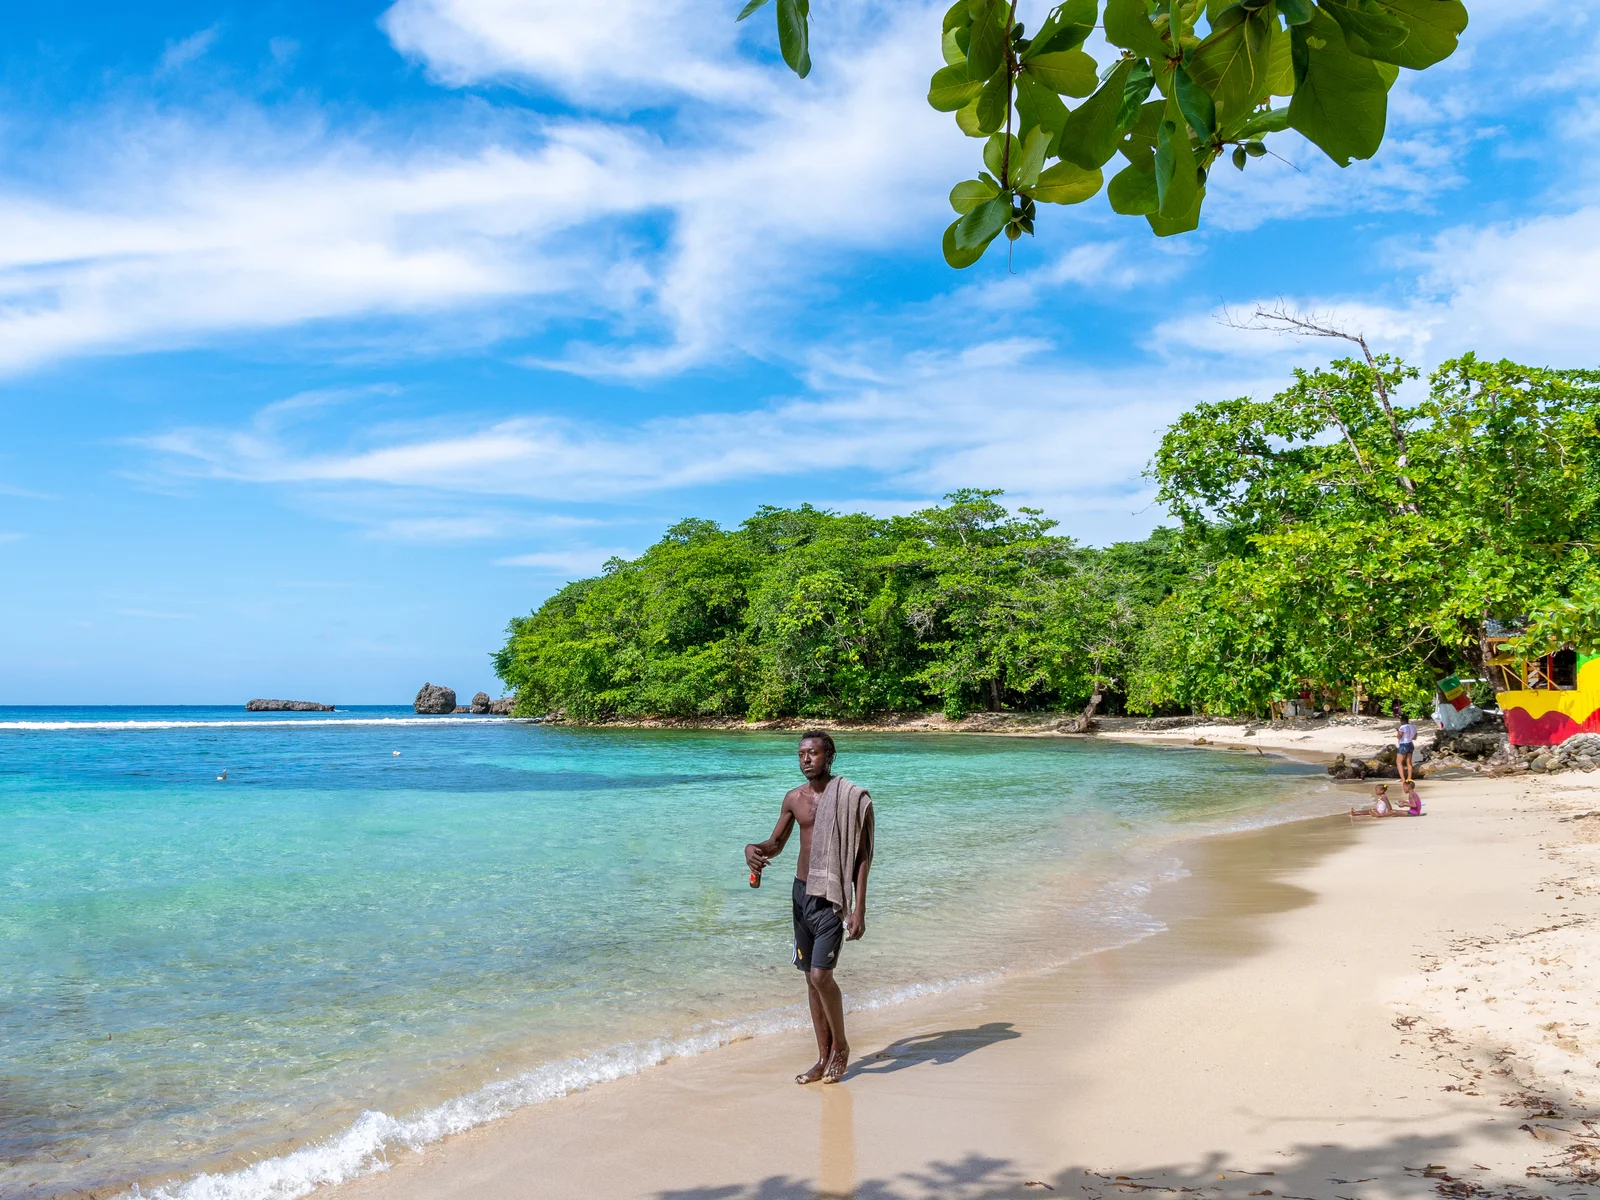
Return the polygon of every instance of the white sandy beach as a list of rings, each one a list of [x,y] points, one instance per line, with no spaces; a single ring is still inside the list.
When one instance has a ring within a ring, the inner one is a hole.
[[[809,1033],[762,1037],[522,1112],[392,1162],[390,1170],[319,1193],[344,1200],[462,1197],[657,1197],[690,1200],[992,1198],[1063,1193],[1091,1199],[1153,1190],[1210,1200],[1271,1196],[1279,1200],[1380,1200],[1391,1195],[1588,1195],[1600,1137],[1600,983],[1593,919],[1600,906],[1600,819],[1579,816],[1600,805],[1590,776],[1424,782],[1429,816],[1360,823],[1328,818],[1196,842],[1185,855],[1192,874],[1152,897],[1169,931],[1042,976],[1022,977],[852,1018],[856,1069],[840,1086],[797,1088],[789,1077],[813,1058]]]

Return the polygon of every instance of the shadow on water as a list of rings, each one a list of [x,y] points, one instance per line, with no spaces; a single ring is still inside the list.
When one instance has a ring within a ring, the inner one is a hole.
[[[1011,1022],[989,1022],[977,1027],[926,1033],[901,1039],[872,1055],[852,1069],[847,1077],[886,1074],[903,1070],[921,1063],[949,1064],[977,1050],[996,1043],[1021,1037]]]
[[[1505,1179],[1462,1158],[1459,1141],[1454,1136],[1401,1134],[1375,1146],[1297,1145],[1257,1171],[1244,1170],[1235,1156],[1225,1151],[1210,1151],[1196,1164],[1131,1163],[1070,1167],[1045,1173],[1011,1160],[973,1154],[951,1162],[935,1161],[892,1177],[864,1180],[843,1192],[828,1187],[828,1181],[774,1175],[746,1184],[675,1189],[656,1193],[658,1200],[999,1200],[1056,1193],[1082,1200],[1108,1200],[1152,1193],[1189,1200],[1242,1200],[1246,1196],[1287,1196],[1297,1200],[1348,1200],[1372,1185],[1387,1196],[1530,1197],[1529,1179]],[[1582,1181],[1547,1178],[1539,1182],[1593,1195],[1593,1189],[1576,1185]],[[1509,1126],[1496,1136],[1503,1140],[1519,1135]],[[1430,1164],[1443,1164],[1444,1172],[1423,1175]]]

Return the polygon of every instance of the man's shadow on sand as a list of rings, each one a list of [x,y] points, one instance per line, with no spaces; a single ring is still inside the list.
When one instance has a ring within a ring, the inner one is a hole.
[[[1022,1036],[1010,1022],[992,1022],[973,1028],[950,1030],[917,1035],[901,1039],[858,1062],[847,1074],[846,1078],[862,1075],[881,1075],[903,1070],[923,1062],[942,1064],[951,1063],[983,1047]]]

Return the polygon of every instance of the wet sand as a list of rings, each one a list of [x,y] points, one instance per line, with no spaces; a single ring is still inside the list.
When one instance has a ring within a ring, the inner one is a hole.
[[[392,1162],[392,1169],[318,1194],[348,1200],[466,1197],[657,1197],[684,1200],[991,1198],[1067,1193],[1091,1199],[1153,1190],[1208,1200],[1271,1196],[1279,1200],[1380,1200],[1383,1196],[1589,1194],[1587,1107],[1600,1117],[1600,988],[1589,987],[1600,829],[1573,815],[1600,804],[1600,791],[1577,781],[1518,779],[1425,784],[1430,816],[1374,822],[1322,819],[1194,842],[1184,855],[1191,873],[1151,897],[1168,932],[1058,969],[851,1017],[855,1068],[840,1086],[798,1088],[789,1078],[815,1058],[809,1033],[764,1036],[523,1112]]]

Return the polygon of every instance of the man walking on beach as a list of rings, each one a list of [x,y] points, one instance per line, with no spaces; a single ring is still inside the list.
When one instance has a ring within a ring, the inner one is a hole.
[[[817,1063],[794,1078],[800,1084],[837,1082],[845,1073],[849,1059],[841,993],[833,975],[843,941],[860,939],[865,933],[867,880],[873,853],[874,823],[870,795],[859,786],[831,772],[836,747],[829,733],[809,730],[802,735],[798,747],[799,768],[807,781],[786,794],[771,838],[745,846],[745,855],[754,886],[768,863],[781,852],[796,825],[800,831],[799,854],[793,888],[794,964],[806,974],[809,1005],[819,1052]]]

